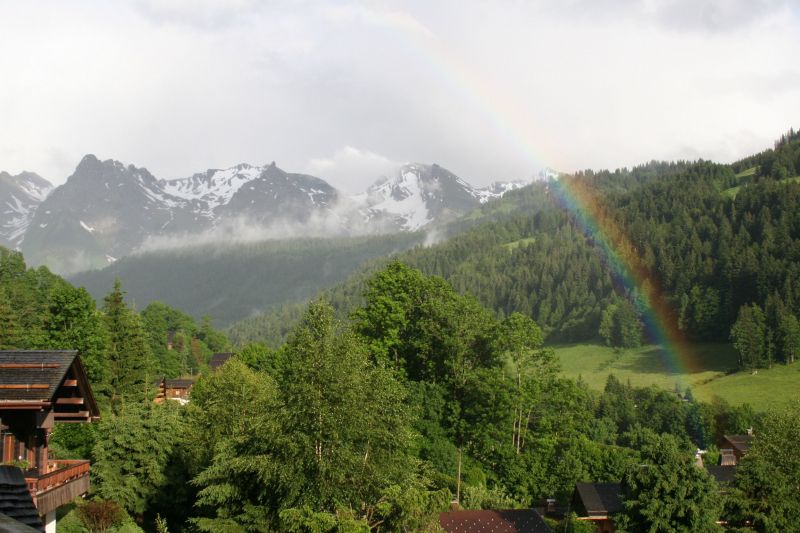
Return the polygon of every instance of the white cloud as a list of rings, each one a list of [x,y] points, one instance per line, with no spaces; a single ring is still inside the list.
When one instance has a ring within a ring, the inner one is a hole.
[[[377,0],[361,2],[218,0],[36,1],[12,0],[0,3],[0,118],[0,170],[35,172],[61,183],[86,152],[132,162],[164,178],[184,177],[207,168],[226,168],[241,161],[259,165],[274,160],[284,169],[318,174],[345,190],[359,190],[403,159],[440,164],[478,186],[500,179],[528,177],[543,165],[566,170],[631,165],[654,158],[719,157],[728,160],[768,147],[788,126],[800,127],[797,3],[786,0],[665,0],[566,0],[562,2]]]
[[[366,150],[362,150],[349,146],[338,149],[331,157],[314,158],[310,160],[306,166],[304,172],[324,179],[339,189],[351,193],[358,193],[364,190],[364,185],[375,181],[382,177],[387,177],[397,172],[400,164],[380,154]]]

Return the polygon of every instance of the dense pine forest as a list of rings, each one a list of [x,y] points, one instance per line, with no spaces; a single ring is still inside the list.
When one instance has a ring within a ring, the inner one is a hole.
[[[241,323],[230,331],[235,343],[211,325],[156,301],[139,310],[127,302],[124,285],[117,279],[100,302],[44,268],[28,269],[21,254],[0,248],[0,349],[79,349],[103,414],[98,424],[57,426],[51,444],[59,458],[83,457],[92,459],[92,493],[60,516],[60,531],[85,532],[98,508],[113,518],[113,531],[282,531],[297,532],[438,531],[438,513],[449,508],[454,498],[466,510],[535,507],[553,498],[565,512],[555,531],[587,531],[587,525],[575,519],[571,499],[577,481],[621,482],[624,509],[614,518],[619,531],[718,531],[792,531],[800,521],[796,489],[800,468],[793,450],[800,435],[799,406],[762,413],[722,401],[698,402],[690,391],[635,387],[610,376],[603,391],[593,391],[582,381],[563,378],[549,341],[597,338],[622,348],[649,340],[641,325],[639,290],[617,284],[593,241],[554,197],[552,182],[536,184],[443,230],[448,240],[366,265],[358,275],[307,304]],[[800,172],[800,137],[791,131],[770,150],[729,166],[710,163],[653,163],[629,170],[583,173],[561,179],[582,181],[627,232],[641,267],[667,296],[681,329],[689,339],[732,340],[742,368],[794,363],[800,346],[800,185],[791,179]],[[706,464],[718,463],[723,436],[751,431],[756,435],[732,482],[724,488],[694,462],[699,448]],[[154,402],[156,378],[188,375],[196,379],[189,403]],[[233,349],[236,355],[214,372],[207,366],[212,353]]]
[[[738,364],[747,368],[793,361],[800,348],[800,185],[793,177],[800,174],[800,136],[791,130],[771,149],[728,166],[708,162],[652,163],[630,169],[582,173],[561,178],[583,182],[635,246],[629,253],[649,276],[646,282],[664,291],[681,330],[689,339],[729,341],[732,326],[742,317],[733,339],[739,345],[742,328],[756,329],[755,349],[747,349]],[[603,317],[614,324],[603,339],[617,345],[630,345],[645,340],[635,333],[623,340],[623,323],[628,322],[638,295],[628,287],[618,285],[591,237],[576,223],[575,214],[559,205],[552,192],[555,183],[537,183],[487,207],[447,229],[456,235],[433,247],[418,247],[397,257],[427,274],[445,277],[461,294],[472,294],[499,318],[518,312],[531,317],[542,327],[548,342],[574,342],[600,337]],[[276,312],[240,322],[229,331],[234,341],[262,341],[277,345],[287,330],[285,324],[297,319],[302,306],[287,305]],[[360,304],[364,278],[381,265],[374,263],[347,282],[328,291],[332,304],[345,313]]]

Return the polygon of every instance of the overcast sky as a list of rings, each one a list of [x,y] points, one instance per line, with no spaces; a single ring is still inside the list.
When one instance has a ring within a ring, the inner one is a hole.
[[[700,158],[729,161],[768,147],[786,128],[800,126],[800,2],[788,0],[564,0],[551,2],[490,0],[445,0],[348,2],[226,0],[0,1],[0,171],[33,170],[55,183],[62,183],[85,153],[146,167],[158,177],[170,179],[244,162],[262,164],[274,161],[285,170],[315,174],[344,189],[355,192],[402,161],[436,162],[475,184],[530,176],[546,165],[563,171],[628,166],[653,159]]]

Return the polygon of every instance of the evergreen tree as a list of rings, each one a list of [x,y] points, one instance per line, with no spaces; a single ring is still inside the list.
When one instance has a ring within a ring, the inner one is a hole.
[[[757,304],[741,306],[737,320],[731,329],[731,338],[739,356],[739,366],[744,369],[756,368],[768,364],[768,356],[767,331],[765,317],[761,309]]]
[[[646,431],[641,434],[640,452],[642,463],[630,466],[624,475],[621,485],[624,510],[614,518],[618,531],[631,533],[640,531],[661,532],[705,532],[718,531],[717,521],[721,512],[721,503],[715,481],[704,471],[695,466],[691,452],[681,447],[675,437],[665,434],[660,436],[652,432]]]
[[[109,376],[108,389],[112,406],[116,411],[122,402],[128,400],[139,402],[146,400],[151,383],[151,352],[138,314],[128,308],[124,301],[124,293],[121,288],[121,282],[117,279],[111,292],[105,297],[103,310],[105,323],[109,338],[108,370]]]
[[[729,518],[734,525],[750,526],[757,531],[773,532],[794,531],[800,523],[800,504],[797,497],[800,478],[800,458],[795,451],[800,434],[800,404],[794,402],[789,408],[772,411],[765,416],[762,427],[757,431],[752,445],[740,463],[734,483],[735,490],[729,506]]]

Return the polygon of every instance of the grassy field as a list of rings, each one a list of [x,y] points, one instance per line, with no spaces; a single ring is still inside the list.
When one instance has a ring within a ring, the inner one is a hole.
[[[733,198],[735,198],[738,193],[743,185],[730,188],[723,190],[721,194]],[[800,176],[794,176],[796,177],[787,178],[779,181],[782,183],[800,182]],[[737,174],[737,177],[749,175],[746,172],[739,174]]]
[[[526,246],[536,241],[534,237],[528,237],[530,238],[525,238],[501,245],[508,250],[511,251],[521,246]]]
[[[766,410],[775,406],[782,406],[799,397],[800,385],[800,363],[788,366],[776,365],[772,369],[760,370],[755,374],[739,372],[730,373],[736,364],[736,355],[729,344],[699,344],[695,346],[696,368],[677,372],[663,359],[657,346],[647,346],[637,349],[618,352],[606,346],[590,344],[573,344],[553,347],[561,362],[563,374],[569,377],[580,378],[592,388],[602,390],[609,374],[613,373],[619,378],[636,386],[654,385],[669,390],[674,390],[676,385],[683,389],[690,386],[695,397],[704,401],[710,401],[714,396],[718,396],[733,404],[749,403],[757,410]]]

